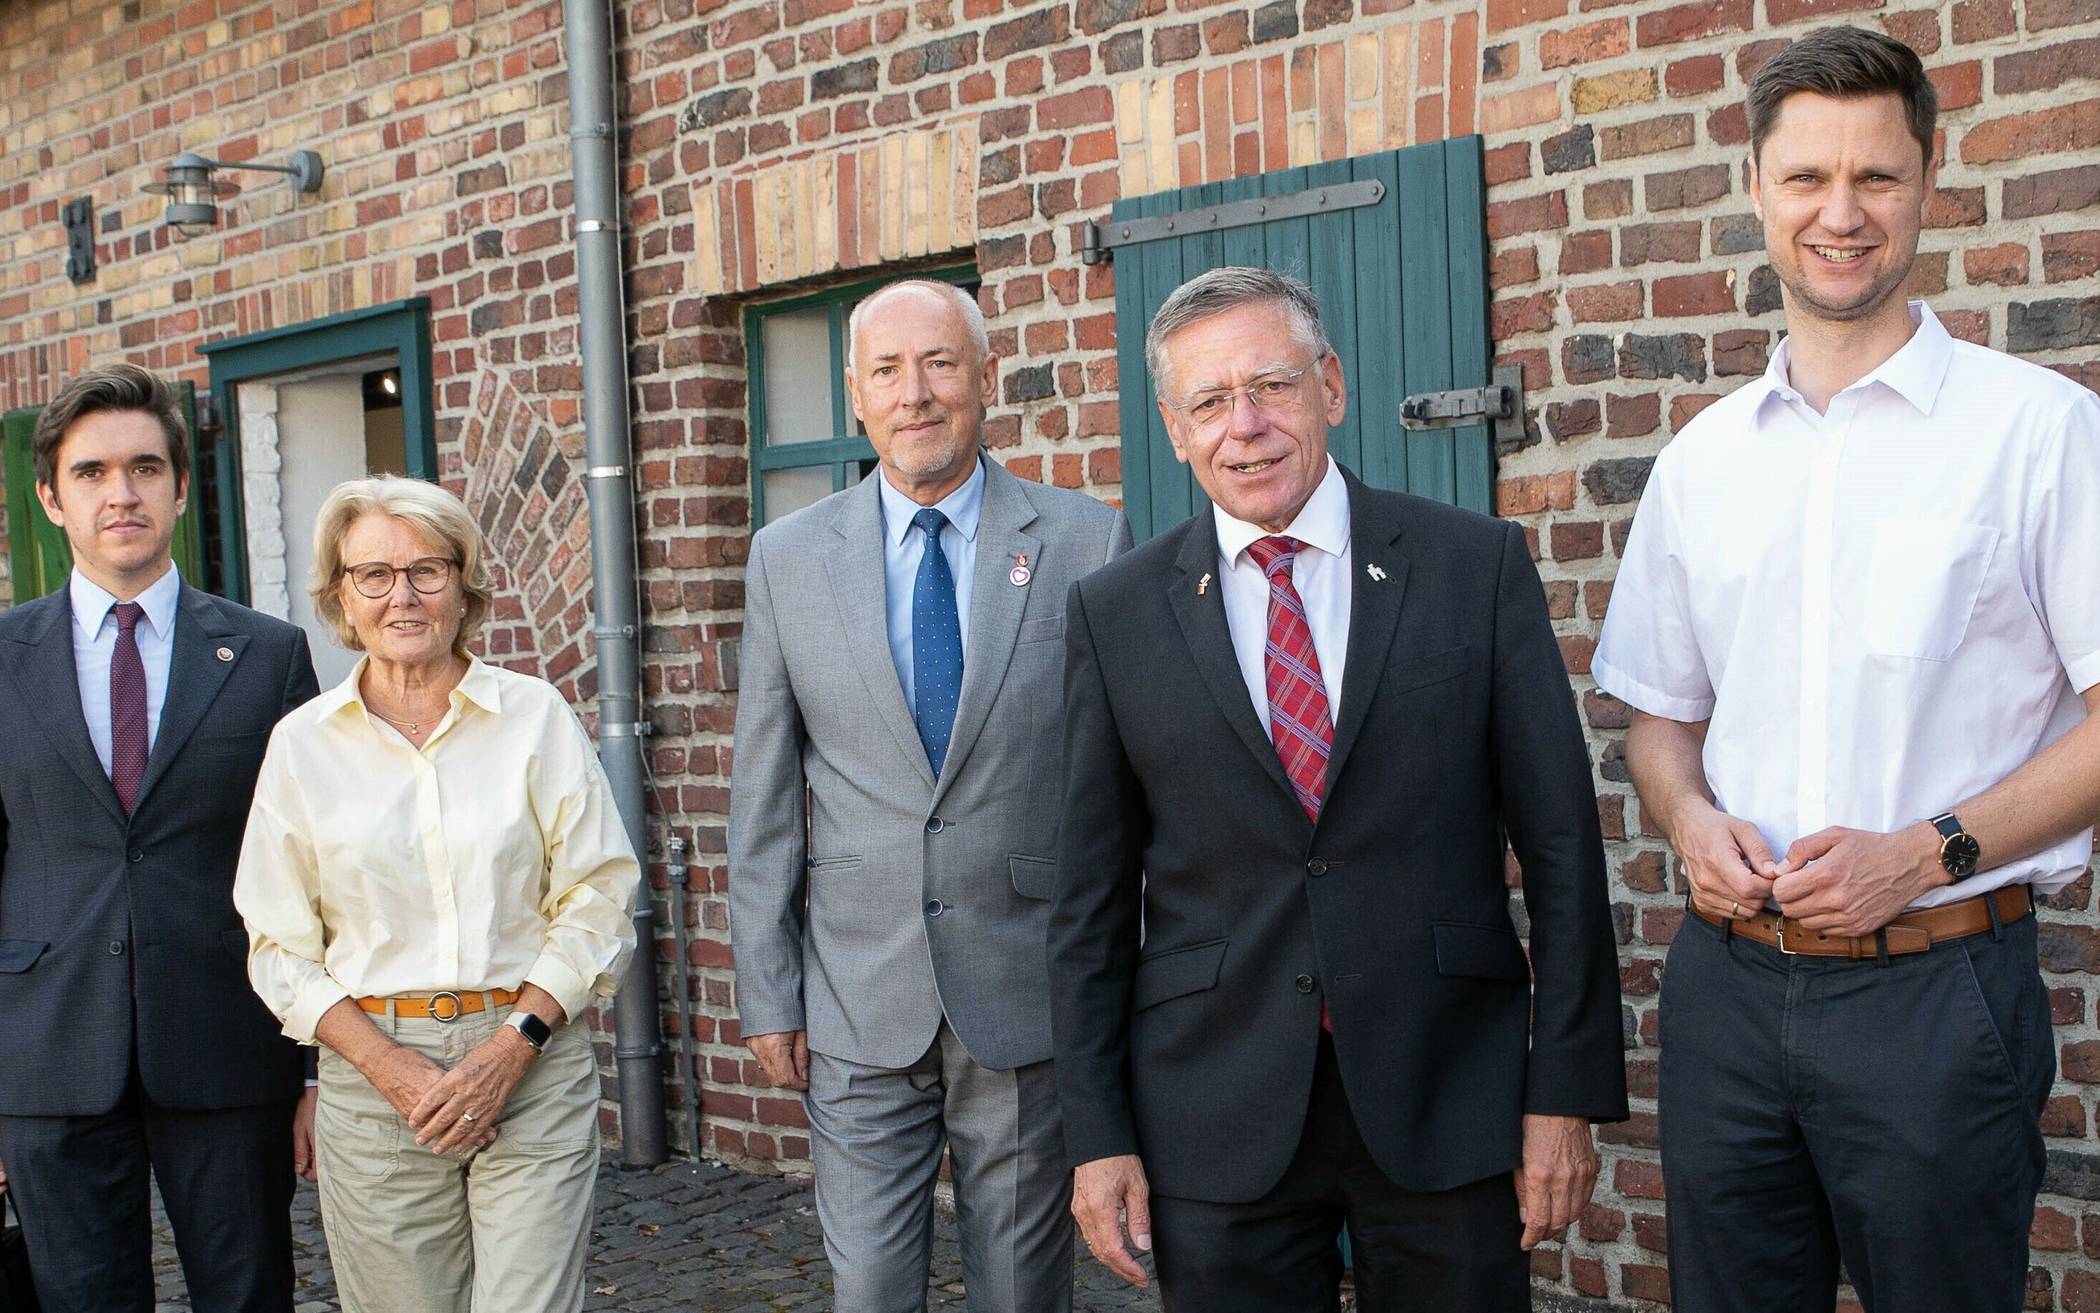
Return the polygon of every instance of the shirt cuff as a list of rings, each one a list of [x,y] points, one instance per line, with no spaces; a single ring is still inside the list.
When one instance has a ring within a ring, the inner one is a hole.
[[[302,1044],[317,1044],[316,1032],[319,1022],[323,1015],[338,1003],[353,996],[330,976],[322,975],[300,989],[284,1019],[283,1034]]]
[[[597,981],[582,976],[565,963],[544,952],[525,977],[524,983],[536,986],[552,996],[561,1007],[568,1022],[575,1022],[590,1005]]]
[[[1688,698],[1673,696],[1642,683],[1621,669],[1593,656],[1591,666],[1592,677],[1603,691],[1647,714],[1687,723],[1702,722],[1711,717],[1715,704],[1714,697]]]
[[[2087,690],[2100,683],[2100,652],[2094,652],[2066,665],[2066,674],[2075,692],[2082,696]]]

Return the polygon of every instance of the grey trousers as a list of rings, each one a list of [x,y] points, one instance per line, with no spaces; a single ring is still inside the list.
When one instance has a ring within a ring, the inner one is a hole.
[[[585,1263],[599,1150],[596,1137],[597,1071],[587,1028],[570,1024],[557,1032],[511,1093],[492,1145],[466,1157],[441,1156],[415,1143],[414,1133],[373,1086],[342,1058],[322,1050],[316,1135],[322,1220],[345,1313],[570,1313],[583,1307]],[[496,1029],[509,1009],[465,1015],[454,1023],[376,1015],[372,1021],[398,1041],[449,1069]]]
[[[969,1313],[1070,1313],[1074,1254],[1070,1186],[1050,1062],[999,1072],[977,1065],[945,1022],[924,1056],[907,1069],[874,1068],[811,1052],[808,1096],[818,1213],[834,1275],[837,1313],[919,1313],[926,1308],[935,1183],[944,1144],[950,1151]]]

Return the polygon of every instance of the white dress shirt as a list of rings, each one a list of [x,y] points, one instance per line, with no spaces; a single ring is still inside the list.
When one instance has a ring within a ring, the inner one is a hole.
[[[1351,613],[1351,565],[1350,518],[1347,486],[1331,456],[1324,477],[1289,526],[1279,536],[1294,538],[1304,544],[1292,564],[1292,580],[1305,609],[1328,700],[1330,723],[1338,721]],[[1235,519],[1213,505],[1219,549],[1219,583],[1234,651],[1258,718],[1265,732],[1270,728],[1265,670],[1270,586],[1266,575],[1246,548],[1271,534],[1259,526]]]
[[[91,741],[105,774],[114,769],[110,701],[110,673],[119,627],[111,612],[119,600],[74,568],[68,588],[74,621],[74,652],[80,699]],[[148,755],[156,740],[167,691],[172,657],[172,639],[180,588],[179,573],[172,565],[136,598],[145,614],[133,632],[143,667],[147,699]]]
[[[1599,686],[1644,712],[1684,722],[1710,721],[1702,763],[1719,808],[1756,825],[1776,857],[1800,837],[1834,825],[1887,833],[1939,814],[1992,787],[2084,718],[2079,693],[2100,681],[2100,400],[2056,373],[1950,337],[1922,302],[1911,303],[1916,332],[1897,353],[1815,413],[1788,384],[1789,344],[1783,342],[1763,376],[1708,408],[1660,454],[1638,509],[1592,668]],[[1938,905],[2019,881],[2050,892],[2072,882],[2092,857],[2089,829],[2029,857],[1994,866],[1987,846],[1980,874],[1922,896],[1914,906]]]
[[[912,527],[912,520],[923,508],[895,488],[879,470],[875,476],[879,489],[885,570],[887,637],[907,708],[915,707],[915,661],[912,643],[913,602],[925,535]],[[937,539],[949,565],[955,587],[958,624],[963,648],[967,651],[972,604],[975,552],[986,477],[981,454],[973,471],[963,484],[934,506],[949,520]]]
[[[596,752],[558,691],[542,680],[473,661],[421,750],[367,710],[357,687],[367,663],[362,659],[345,681],[284,717],[273,732],[258,780],[234,887],[234,902],[250,933],[250,981],[293,1039],[312,1044],[320,1017],[341,999],[438,990],[489,990],[533,983],[552,995],[573,1022],[596,996],[610,996],[635,938],[630,918],[640,872]]]

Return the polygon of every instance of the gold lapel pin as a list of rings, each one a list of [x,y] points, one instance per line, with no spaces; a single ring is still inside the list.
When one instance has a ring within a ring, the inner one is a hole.
[[[232,649],[222,646],[217,649],[215,655],[218,660],[222,662],[229,662],[233,660],[235,655]]]
[[[1199,581],[1197,592],[1199,596],[1205,595],[1209,584],[1212,578],[1211,574],[1206,572]]]

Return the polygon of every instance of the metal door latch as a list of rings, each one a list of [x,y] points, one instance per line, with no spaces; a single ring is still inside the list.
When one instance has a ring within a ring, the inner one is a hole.
[[[1492,383],[1486,387],[1457,389],[1409,395],[1401,402],[1399,418],[1402,426],[1413,431],[1466,426],[1486,422],[1492,424],[1497,439],[1522,438],[1523,424],[1521,365],[1505,365],[1494,368]]]

